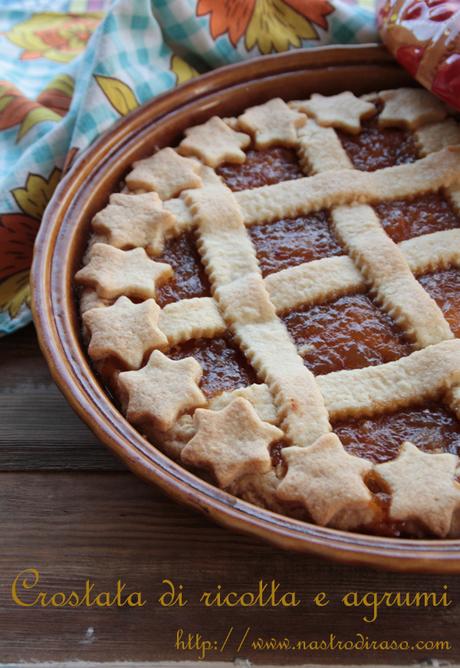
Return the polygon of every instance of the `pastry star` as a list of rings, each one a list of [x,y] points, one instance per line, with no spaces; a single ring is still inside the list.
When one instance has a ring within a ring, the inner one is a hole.
[[[267,148],[275,144],[282,144],[288,146],[292,146],[296,144],[297,140],[296,128],[304,124],[306,120],[305,115],[297,112],[289,108],[287,104],[280,98],[275,98],[262,105],[251,107],[237,119],[241,128],[255,135],[255,144],[258,149],[262,149]]]
[[[253,407],[246,399],[236,398],[224,409],[217,411],[199,409],[195,412],[194,419],[197,430],[195,435],[182,450],[182,459],[186,464],[211,469],[220,485],[224,488],[247,473],[265,473],[271,469],[271,460],[268,445],[283,436],[283,432],[276,427],[261,421]]]
[[[155,427],[163,431],[170,429],[181,413],[198,407],[206,405],[207,401],[198,386],[203,372],[198,362],[192,356],[178,361],[172,360],[157,350],[152,353],[146,366],[137,371],[121,372],[118,378],[121,388],[128,395],[127,418],[130,422],[136,423],[146,420],[151,421]]]
[[[131,190],[143,189],[156,191],[162,200],[170,199],[180,194],[183,190],[202,186],[202,181],[198,174],[199,164],[192,160],[181,156],[172,148],[168,147],[159,151],[152,156],[134,163],[134,168],[126,177],[126,183]]]
[[[88,264],[77,272],[75,278],[79,283],[96,288],[99,296],[108,299],[112,299],[124,294],[130,297],[144,299],[155,296],[156,283],[160,284],[172,276],[173,270],[169,264],[157,262],[150,259],[143,248],[124,251],[103,243],[95,243],[90,252]]]
[[[361,119],[369,117],[376,113],[376,108],[374,104],[363,100],[357,97],[351,92],[344,92],[337,95],[329,96],[325,96],[318,94],[313,94],[308,101],[294,101],[289,105],[295,109],[303,112],[315,118],[318,124],[325,127],[337,127],[342,128],[353,134],[358,134],[361,129]]]
[[[99,233],[107,235],[109,244],[121,249],[136,247],[145,247],[151,254],[159,254],[163,250],[165,233],[174,227],[175,219],[171,212],[163,208],[161,201],[156,193],[134,194],[122,194],[118,193],[111,195],[109,204],[95,216],[92,222],[93,229]]]
[[[205,123],[185,130],[186,137],[179,145],[179,152],[185,155],[192,155],[197,156],[201,159],[208,165],[215,168],[224,162],[239,163],[243,163],[246,158],[244,151],[240,149],[247,147],[250,143],[250,137],[246,134],[232,130],[221,118],[214,116]]]
[[[158,327],[158,320],[161,310],[152,298],[139,304],[135,304],[125,296],[121,296],[113,305],[106,308],[93,308],[83,314],[83,321],[92,334],[89,346],[89,353],[92,359],[99,360],[112,355],[123,361],[128,368],[137,369],[141,366],[145,354],[153,349],[167,345],[168,340]]]
[[[383,127],[405,126],[413,130],[428,123],[443,120],[447,114],[445,107],[436,97],[424,89],[401,88],[400,89],[383,91],[378,95],[384,102],[384,107],[379,116],[379,125]]]
[[[391,461],[380,464],[375,467],[375,472],[391,492],[390,518],[401,521],[418,520],[435,534],[443,537],[448,534],[456,508],[460,508],[460,486],[455,480],[456,469],[459,463],[459,457],[449,453],[435,454],[424,453],[410,442],[404,442],[398,457]]]
[[[304,505],[315,522],[321,525],[339,522],[344,529],[352,520],[353,525],[364,523],[370,518],[372,495],[362,479],[373,467],[367,460],[350,455],[344,449],[338,437],[331,432],[322,436],[310,447],[291,446],[281,451],[288,466],[288,471],[277,490],[277,495],[281,500],[299,502]]]

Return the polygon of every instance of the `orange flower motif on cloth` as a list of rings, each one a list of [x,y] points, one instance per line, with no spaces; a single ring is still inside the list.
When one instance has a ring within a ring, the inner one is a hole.
[[[60,74],[47,85],[37,98],[37,102],[41,105],[46,107],[52,110],[61,116],[64,116],[67,112],[70,106],[74,90],[74,80],[69,74]]]
[[[61,116],[55,111],[44,106],[38,102],[31,100],[22,94],[14,85],[4,81],[0,81],[0,131],[9,129],[19,125],[16,141],[20,141],[27,133],[31,129],[36,125],[44,121],[58,121]]]
[[[6,35],[9,41],[23,49],[20,60],[30,60],[42,58],[57,62],[70,62],[84,49],[90,37],[102,18],[102,13],[94,13],[81,14],[61,14],[45,13],[37,14],[17,24]]]
[[[24,187],[13,189],[12,194],[21,212],[0,214],[0,309],[8,311],[13,318],[17,314],[22,304],[29,300],[29,286],[28,279],[33,249],[34,240],[45,208],[60,179],[61,173],[60,169],[54,168],[48,179],[36,174],[29,174]]]
[[[266,54],[275,51],[284,51],[292,47],[299,47],[303,39],[318,40],[317,26],[327,30],[328,25],[326,17],[334,11],[334,7],[326,0],[257,0],[197,0],[197,16],[210,15],[210,30],[213,40],[226,33],[234,48],[244,35],[246,49],[250,50],[256,46],[262,54]]]

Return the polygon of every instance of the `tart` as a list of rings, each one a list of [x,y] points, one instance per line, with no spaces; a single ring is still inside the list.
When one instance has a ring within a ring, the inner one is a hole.
[[[286,102],[278,98],[250,108],[234,119],[214,117],[186,130],[178,147],[167,147],[133,164],[119,192],[111,194],[107,206],[95,215],[82,266],[76,274],[84,346],[103,383],[130,423],[170,456],[228,492],[270,510],[324,526],[397,537],[456,537],[460,535],[460,270],[460,127],[439,100],[420,89],[400,88],[358,97],[349,92]]]

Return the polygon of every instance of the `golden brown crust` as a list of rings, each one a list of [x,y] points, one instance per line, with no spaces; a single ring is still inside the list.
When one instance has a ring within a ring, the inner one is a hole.
[[[415,130],[428,123],[443,121],[447,114],[446,108],[440,100],[426,90],[418,88],[401,88],[380,92],[379,96],[384,102],[384,107],[379,116],[379,124],[383,127],[406,127],[412,130]]]
[[[158,195],[154,192],[142,194],[123,194],[117,193],[111,195],[109,205],[95,215],[92,222],[92,226],[96,233],[103,234],[110,245],[120,249],[126,249],[138,247],[144,248],[152,255],[159,254],[163,249],[165,236],[174,228],[175,220],[171,212],[163,208],[161,201]]]
[[[196,433],[181,452],[182,461],[190,465],[211,469],[221,487],[226,487],[248,473],[267,473],[271,467],[271,461],[268,446],[274,441],[283,437],[283,432],[275,426],[262,422],[252,406],[246,399],[240,397],[235,399],[227,406],[220,410],[197,409],[194,416]]]
[[[131,190],[141,189],[155,191],[162,200],[167,200],[177,196],[185,189],[201,187],[202,181],[199,175],[199,163],[181,156],[174,150],[168,147],[157,152],[152,156],[134,163],[134,169],[126,176],[126,183]]]
[[[238,117],[238,126],[253,136],[256,148],[260,149],[264,149],[274,145],[296,146],[297,142],[297,134],[296,129],[304,124],[306,120],[305,116],[289,108],[281,98],[274,98],[264,104],[247,109],[244,114]]]
[[[334,127],[341,128],[353,134],[358,134],[361,129],[361,120],[370,117],[376,113],[376,108],[373,103],[357,97],[352,92],[344,92],[337,95],[329,96],[325,96],[318,94],[313,94],[309,100],[291,102],[290,106],[311,116],[316,120],[318,124],[324,127]]]
[[[178,150],[182,155],[199,157],[206,165],[214,168],[225,162],[241,163],[245,161],[245,154],[242,149],[247,147],[250,143],[250,137],[246,134],[232,130],[228,125],[219,118],[214,116],[204,124],[192,127],[185,131],[186,138],[180,143]]]
[[[136,248],[132,250],[124,251],[104,243],[95,243],[90,250],[88,264],[77,272],[74,279],[80,284],[95,288],[99,296],[106,299],[112,299],[122,295],[134,298],[145,299],[155,296],[156,284],[163,282],[174,274],[170,264],[156,262],[150,259],[143,248]]]
[[[427,528],[436,536],[446,537],[449,533],[455,511],[460,508],[460,486],[455,479],[457,468],[460,462],[458,457],[450,453],[434,454],[425,453],[409,442],[404,442],[396,459],[376,466],[375,471],[378,477],[391,493],[390,518],[399,521],[416,521]]]
[[[93,360],[99,360],[114,356],[121,360],[128,369],[139,369],[146,354],[156,348],[164,348],[169,342],[158,326],[160,309],[153,299],[149,299],[139,304],[134,304],[128,297],[120,296],[114,304],[105,308],[93,308],[83,313],[83,320],[91,335],[89,346],[89,353]]]
[[[347,528],[366,524],[373,518],[372,495],[362,479],[373,469],[371,463],[364,459],[347,454],[336,434],[328,434],[321,437],[309,448],[290,447],[283,450],[283,458],[287,461],[288,471],[276,490],[277,497],[282,500],[300,503],[304,505],[315,522],[319,524]]]
[[[151,422],[153,426],[163,431],[170,429],[179,416],[185,412],[207,404],[206,400],[198,385],[202,375],[201,367],[194,358],[187,358],[177,361],[171,360],[156,349],[152,354],[146,365],[141,370],[123,372],[118,376],[119,383],[127,398],[127,418],[134,423]]]

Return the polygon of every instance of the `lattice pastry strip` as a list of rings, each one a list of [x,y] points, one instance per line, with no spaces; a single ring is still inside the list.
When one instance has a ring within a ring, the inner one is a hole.
[[[320,434],[330,430],[326,412],[312,374],[303,364],[285,328],[277,318],[263,283],[253,247],[250,242],[234,197],[230,190],[222,185],[189,192],[187,198],[198,229],[199,248],[223,317],[239,341],[246,355],[269,385],[282,418],[287,435],[294,443],[309,444]],[[317,431],[312,430],[314,424]]]
[[[434,153],[412,164],[397,165],[374,172],[363,172],[354,170],[333,129],[320,128],[311,121],[299,131],[298,147],[300,162],[305,171],[313,170],[316,175],[233,193],[241,209],[245,225],[249,226],[302,215],[306,215],[324,208],[359,202],[374,203],[408,198],[445,188],[460,212],[460,189],[455,185],[460,179],[460,146],[441,145]],[[190,211],[184,201],[186,190],[181,197],[165,201],[163,207],[175,216],[174,227],[175,233],[179,234],[192,228],[194,224]],[[328,157],[325,147],[332,151],[333,158]],[[219,184],[221,180],[215,175],[214,183]]]
[[[335,232],[373,289],[382,306],[389,312],[421,348],[454,337],[438,305],[432,300],[415,279],[401,250],[385,233],[371,207],[364,204],[334,207],[331,213]],[[379,124],[398,125],[398,120],[391,120],[391,109],[396,110],[395,100],[401,103],[402,123],[416,128],[426,120],[440,120],[446,115],[444,110],[437,114],[440,106],[437,101],[431,106],[424,103],[426,93],[420,94],[405,90],[395,96],[391,90],[385,95],[387,114],[379,117]],[[444,392],[452,385],[452,370],[444,368],[440,378],[442,385],[441,389],[429,382],[420,390],[420,385],[411,386],[411,379],[407,372],[405,360],[401,360],[398,369],[400,375],[392,373],[391,366],[386,365],[386,376],[391,378],[391,397],[386,407],[394,411],[400,401],[404,407],[405,395],[420,397],[427,386],[438,397],[442,388]],[[385,407],[385,401],[380,406],[375,396],[375,390],[388,388],[382,375],[382,366],[366,368],[354,373],[357,382],[353,388],[348,373],[347,384],[342,389],[335,387],[334,396],[349,399],[348,409],[344,413],[347,417],[352,416],[356,406],[362,415],[360,401],[365,402],[359,383],[367,376],[373,377],[373,389],[367,400],[372,396],[372,409],[378,411]],[[424,189],[423,180],[431,168],[424,158],[416,163],[412,175],[416,181],[416,185],[410,180],[408,184],[412,192]],[[390,504],[390,517],[401,520],[411,519],[410,510],[400,511],[401,504],[397,497]],[[456,505],[450,503],[450,521],[440,519],[437,530],[442,536],[448,533]],[[382,200],[395,184],[392,178],[399,168],[393,168],[390,178],[384,179]],[[442,518],[441,502],[435,500],[429,504],[431,516]],[[314,155],[309,159],[309,146],[302,145],[303,159],[311,164],[314,160]],[[405,456],[404,447],[398,458],[389,466],[401,471],[400,462]],[[421,362],[413,353],[408,359],[409,371],[415,362]],[[432,382],[440,367],[431,370],[429,378]],[[374,173],[379,178],[388,174],[388,169]],[[414,473],[406,469],[408,480],[412,480]],[[432,529],[434,522],[427,522],[423,519],[425,525]],[[424,356],[422,370],[429,368]],[[453,181],[439,185],[449,186]],[[415,100],[411,114],[411,101]],[[316,379],[320,385],[323,377]],[[408,443],[409,448],[418,449]],[[453,478],[450,484],[454,488]]]
[[[236,192],[235,197],[240,207],[245,223],[249,225],[308,214],[314,211],[343,204],[361,202],[373,203],[403,199],[427,192],[434,192],[443,187],[447,187],[460,179],[460,147],[449,146],[414,163],[399,165],[378,170],[374,172],[363,172],[349,169],[323,172],[312,176],[247,190]]]
[[[376,295],[377,300],[416,344],[419,348],[454,337],[437,303],[430,297],[414,277],[402,252],[386,234],[372,208],[366,205],[334,207],[331,214],[335,232],[352,257]]]
[[[455,145],[460,144],[460,125],[451,118],[442,122],[434,123],[424,127],[420,128],[416,134],[416,138],[420,152],[424,155],[428,155],[451,144]],[[457,214],[460,215],[460,185],[454,184],[444,190],[446,194]],[[450,397],[450,402],[451,407],[460,419],[459,403],[456,400],[457,395],[460,394],[460,385],[456,385],[451,388]],[[448,257],[447,250],[443,254],[446,261],[446,266],[458,266],[458,262],[452,257]],[[460,246],[457,240],[452,239],[452,250],[460,250]],[[432,270],[432,266],[427,268]]]
[[[412,406],[415,402],[431,400],[449,394],[456,386],[456,381],[460,374],[460,341],[456,339],[431,346],[395,361],[362,369],[335,371],[315,378],[331,420],[335,421],[345,417],[370,417]],[[224,394],[211,400],[210,404],[221,408],[231,402],[234,397],[242,396],[252,403],[261,418],[279,425],[279,417],[267,384],[255,384],[243,389],[238,389]],[[457,405],[457,413],[460,420],[460,411]]]
[[[271,301],[278,315],[288,312],[295,308],[330,302],[341,296],[365,292],[367,287],[364,277],[354,264],[350,257],[343,255],[304,263],[269,275],[264,280],[264,285],[270,296]],[[169,347],[198,338],[212,338],[226,332],[227,326],[214,299],[210,297],[203,297],[183,300],[166,305],[159,313],[158,327],[167,339]],[[460,229],[451,229],[421,236],[401,242],[399,246],[413,274],[418,275],[431,271],[441,270],[447,267],[460,267]],[[100,298],[95,290],[87,289],[82,293],[80,300],[80,309],[83,314],[90,309],[103,306],[110,306],[111,301]]]

